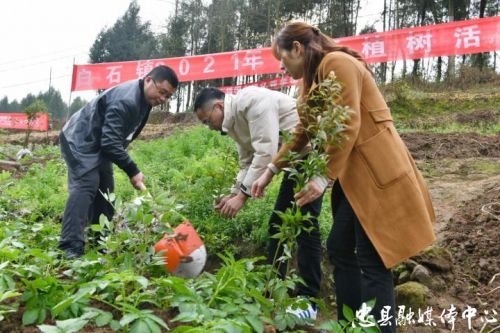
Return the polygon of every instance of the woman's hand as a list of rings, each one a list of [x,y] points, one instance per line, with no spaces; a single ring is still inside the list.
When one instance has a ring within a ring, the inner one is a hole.
[[[252,197],[256,198],[260,198],[264,196],[264,190],[271,181],[274,175],[274,174],[268,167],[261,176],[252,184],[251,193]]]
[[[312,178],[300,192],[296,193],[294,197],[296,201],[297,206],[301,207],[315,200],[320,197],[324,193],[325,187],[321,185],[316,181]]]

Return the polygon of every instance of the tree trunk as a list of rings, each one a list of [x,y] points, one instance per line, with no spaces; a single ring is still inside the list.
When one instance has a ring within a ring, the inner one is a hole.
[[[413,80],[417,80],[420,76],[420,72],[419,72],[421,60],[419,59],[415,59],[413,68],[412,73],[412,78]],[[427,3],[424,1],[420,10],[418,26],[423,26],[424,24],[425,16],[427,9]]]
[[[179,113],[180,111],[181,106],[182,102],[182,97],[181,99],[182,93],[182,88],[180,87],[177,92],[177,100],[176,113]]]
[[[435,24],[439,24],[443,22],[443,18],[440,14],[443,12],[440,10],[438,10],[437,6],[439,5],[435,4],[431,6],[431,10],[434,18],[434,22]],[[442,68],[443,60],[441,56],[439,56],[437,60],[436,69],[436,82],[440,82],[442,78]],[[441,9],[443,8],[438,8]]]
[[[399,9],[398,2],[399,1],[395,0],[395,14],[393,22],[393,28],[395,29],[399,29],[400,25],[399,22]],[[391,83],[394,82],[394,77],[395,69],[397,62],[395,61],[392,62],[391,71]]]
[[[448,80],[452,80],[455,76],[455,56],[449,56],[447,71],[447,78]],[[453,22],[454,20],[454,0],[449,0],[449,7],[448,12],[449,18],[449,22]]]
[[[480,3],[480,7],[479,18],[484,18],[485,9],[486,9],[487,0],[481,0]]]
[[[384,85],[386,83],[387,63],[388,62],[384,62],[380,64],[381,76],[381,81]],[[387,31],[386,30],[386,25],[387,9],[387,5],[386,0],[384,0],[383,15],[383,32]],[[390,24],[390,9],[389,11],[389,26]]]
[[[355,15],[353,23],[353,35],[356,35],[357,33],[357,29],[358,19],[360,7],[360,0],[358,0],[357,3]]]
[[[417,81],[420,75],[419,66],[420,68],[420,59],[416,59],[414,60],[413,61],[412,77],[412,81]]]
[[[478,55],[477,53],[476,64],[480,70],[482,70],[484,66],[485,54],[483,53],[479,53]],[[484,14],[486,7],[487,0],[481,0],[480,3],[479,19],[480,18],[484,18]]]
[[[494,53],[493,68],[493,69],[496,73],[496,65],[497,57],[497,53],[496,51],[492,52]],[[500,2],[497,2],[496,14],[498,17],[499,13]]]
[[[28,127],[28,128],[26,132],[25,138],[23,146],[23,148],[27,149],[28,148],[30,133],[31,135],[31,130],[29,126]]]
[[[348,17],[346,3],[347,0],[342,0],[343,14],[344,33],[344,36],[349,36],[348,25]]]
[[[442,78],[442,58],[440,55],[437,60],[437,66],[436,73],[437,71],[436,78],[436,82],[440,82]]]
[[[186,103],[184,111],[187,112],[190,106],[191,96],[192,86],[192,82],[189,82],[188,85],[188,90],[186,99]]]

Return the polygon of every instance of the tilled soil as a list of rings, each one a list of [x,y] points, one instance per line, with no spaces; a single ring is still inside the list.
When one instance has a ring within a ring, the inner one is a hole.
[[[483,193],[472,200],[462,202],[458,211],[448,222],[442,231],[442,244],[452,253],[455,275],[454,287],[450,290],[459,298],[463,299],[466,304],[478,308],[500,309],[500,245],[499,241],[500,235],[500,180],[486,185]]]
[[[450,133],[446,134],[434,133],[404,133],[400,135],[414,158],[421,160],[448,158],[494,157],[499,159],[500,155],[500,135],[486,136],[473,133]]]

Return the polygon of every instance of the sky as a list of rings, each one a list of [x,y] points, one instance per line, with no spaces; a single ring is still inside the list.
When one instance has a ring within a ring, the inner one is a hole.
[[[66,103],[78,96],[88,100],[96,96],[94,91],[76,92],[70,93],[71,78],[73,61],[77,64],[88,64],[88,53],[99,32],[105,27],[111,27],[127,10],[130,0],[20,0],[12,1],[0,0],[0,99],[7,95],[10,101],[15,99],[19,101],[29,93],[36,94],[46,91],[50,85],[61,92],[62,98]],[[158,33],[163,30],[169,16],[173,14],[175,0],[138,0],[142,22],[150,20],[153,32]],[[379,20],[383,5],[383,0],[363,0],[359,16],[360,28]]]

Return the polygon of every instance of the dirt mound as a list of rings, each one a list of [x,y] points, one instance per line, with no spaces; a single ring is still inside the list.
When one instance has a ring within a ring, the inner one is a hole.
[[[141,132],[139,139],[147,140],[159,138],[167,136],[176,128],[185,128],[197,124],[197,119],[196,121],[188,117],[184,120],[179,120],[180,117],[174,117],[178,121],[168,121],[162,124],[152,124],[148,123]],[[32,133],[30,137],[30,145],[35,144],[42,144],[55,145],[59,144],[59,138],[60,130],[55,130],[43,133]],[[14,133],[16,134],[11,134],[0,137],[0,143],[4,144],[21,145],[24,143],[25,133]]]
[[[403,133],[401,137],[408,147],[412,155],[416,159],[456,158],[487,157],[500,157],[500,135],[492,136],[486,136],[473,133],[451,133],[447,134],[433,133]]]
[[[195,113],[191,112],[185,112],[181,113],[167,113],[165,120],[166,122],[171,123],[190,123],[197,122],[198,120]]]
[[[500,221],[500,182],[494,182],[486,186],[483,193],[474,199],[463,203],[457,213],[452,217],[443,230],[442,245],[452,253],[455,275],[454,291],[457,296],[467,300],[468,304],[483,307],[480,303],[484,302],[494,309],[498,309],[500,304],[500,276],[494,276],[500,272],[500,247],[498,240]]]
[[[155,110],[153,109],[150,114],[148,121],[149,124],[154,124],[177,123],[187,123],[196,122],[197,120],[195,113],[191,112],[172,113],[160,110]]]
[[[495,111],[491,110],[478,110],[470,113],[457,114],[455,118],[456,121],[461,124],[468,124],[476,126],[483,124],[492,123],[498,123],[500,117]]]
[[[449,133],[447,134],[423,132],[415,132],[413,133],[402,133],[401,137],[408,147],[412,155],[415,159],[422,160],[447,158],[500,157],[500,135],[487,136],[473,133]],[[139,138],[147,140],[168,136],[174,128],[183,128],[193,126],[199,123],[193,113],[180,113],[178,114],[168,114],[164,123],[158,124],[154,124],[148,123],[143,130]],[[32,133],[30,140],[31,143],[40,144],[58,144],[59,138],[59,131],[51,131],[47,133]],[[24,133],[16,133],[3,136],[0,137],[0,143],[17,144],[23,144],[25,136]]]

